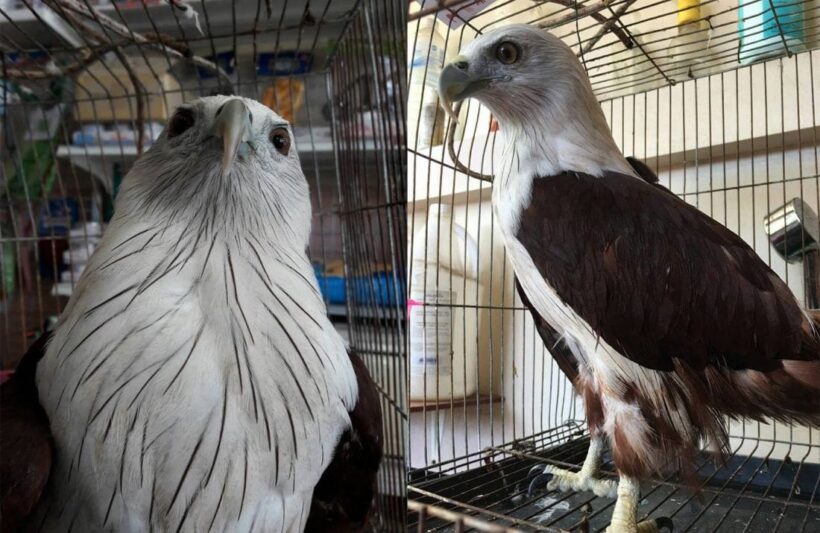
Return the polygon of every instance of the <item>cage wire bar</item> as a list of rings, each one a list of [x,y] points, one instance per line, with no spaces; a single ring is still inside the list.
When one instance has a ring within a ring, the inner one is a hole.
[[[500,0],[488,2],[426,0],[411,3],[408,28],[408,54],[412,65],[408,75],[408,238],[436,227],[440,235],[460,225],[476,239],[478,289],[456,304],[436,303],[450,310],[453,321],[450,351],[473,343],[478,360],[472,377],[478,385],[476,393],[464,397],[449,392],[456,372],[466,372],[466,365],[439,374],[434,367],[413,368],[414,352],[410,347],[409,381],[433,374],[425,383],[425,398],[412,398],[409,403],[408,496],[411,506],[408,529],[422,531],[572,530],[601,532],[609,523],[614,500],[558,491],[527,496],[526,475],[534,464],[549,464],[579,470],[589,443],[582,405],[551,358],[517,292],[490,206],[491,178],[504,147],[489,112],[473,100],[464,101],[455,127],[437,109],[435,90],[439,68],[478,34],[511,23],[530,23],[549,30],[570,45],[584,65],[619,147],[654,168],[664,186],[744,238],[788,285],[802,303],[816,312],[818,275],[811,267],[815,251],[800,241],[788,262],[771,247],[763,218],[795,198],[817,213],[820,202],[817,97],[820,81],[820,2],[700,1],[696,5],[653,0],[577,1]],[[641,516],[670,516],[678,531],[813,531],[820,527],[820,433],[815,429],[786,424],[728,420],[730,453],[723,463],[703,453],[697,460],[699,493],[692,491],[674,474],[642,484]],[[449,253],[469,261],[468,249],[452,240],[444,252],[425,238],[408,240],[411,280],[421,277],[424,287],[451,287],[454,273],[424,267]],[[447,204],[453,214],[449,225],[431,225],[430,205]],[[610,456],[605,455],[605,476],[615,476]],[[468,321],[477,322],[476,334],[468,338]],[[807,231],[820,234],[815,218]]]
[[[333,103],[336,165],[347,279],[358,280],[348,287],[348,320],[351,346],[364,358],[381,392],[384,427],[385,455],[380,476],[384,519],[379,530],[403,530],[406,516],[405,473],[405,428],[407,420],[405,394],[405,324],[404,317],[405,285],[404,278],[406,227],[406,148],[404,122],[406,73],[403,58],[406,24],[406,9],[403,3],[365,0],[361,16],[354,20],[339,48],[328,77],[329,98]]]
[[[379,475],[380,500],[376,523],[381,530],[402,530],[405,523],[403,448],[404,444],[403,284],[404,250],[393,242],[404,242],[404,62],[401,48],[406,30],[406,5],[372,0],[205,1],[159,1],[25,0],[0,2],[0,41],[2,76],[0,83],[0,156],[0,360],[3,370],[13,368],[27,347],[62,309],[110,213],[119,182],[142,151],[148,148],[177,104],[211,94],[235,94],[258,99],[292,122],[296,147],[310,186],[313,215],[309,252],[332,319],[365,361],[381,391],[385,433],[385,465]],[[341,296],[332,288],[347,281]]]

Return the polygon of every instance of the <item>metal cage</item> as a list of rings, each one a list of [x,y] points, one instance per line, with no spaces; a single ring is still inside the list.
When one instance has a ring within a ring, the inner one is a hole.
[[[260,100],[293,123],[296,145],[312,192],[313,218],[309,253],[332,319],[365,361],[381,391],[385,433],[385,461],[380,477],[379,530],[395,530],[404,528],[404,369],[403,280],[405,232],[404,57],[406,5],[375,0],[197,1],[25,0],[0,2],[0,47],[2,51],[0,98],[2,169],[0,180],[0,351],[3,370],[12,368],[48,321],[60,313],[110,214],[119,183],[137,157],[160,132],[169,113],[183,101],[210,94],[236,94]]]
[[[425,297],[432,286],[464,295],[434,302],[447,311],[447,338],[436,357],[459,362],[448,369],[415,354],[410,324],[409,386],[423,391],[409,402],[408,496],[411,501],[410,528],[420,531],[601,530],[608,525],[614,501],[584,493],[549,492],[528,497],[526,476],[532,465],[548,463],[577,470],[586,455],[588,436],[581,406],[565,376],[557,369],[518,296],[490,204],[491,177],[502,150],[491,114],[473,100],[465,101],[455,126],[438,110],[435,88],[440,67],[478,34],[511,23],[530,23],[549,30],[571,46],[585,67],[619,147],[654,168],[664,186],[742,236],[787,284],[806,308],[818,308],[817,217],[820,195],[817,95],[820,84],[820,2],[758,1],[556,0],[430,1],[412,3],[408,27],[408,54],[411,58],[408,86],[408,215],[410,302],[414,301],[413,283],[421,281]],[[820,522],[820,434],[816,429],[783,424],[728,421],[732,452],[722,463],[704,454],[698,460],[699,492],[693,492],[675,474],[643,484],[640,514],[671,517],[678,531],[811,531]],[[446,256],[448,267],[436,269],[436,263]],[[615,475],[608,455],[605,470]]]

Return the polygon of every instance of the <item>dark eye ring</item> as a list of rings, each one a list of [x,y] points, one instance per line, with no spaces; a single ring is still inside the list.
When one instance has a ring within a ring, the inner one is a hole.
[[[510,41],[504,41],[496,46],[495,51],[496,58],[501,62],[505,64],[512,64],[518,61],[521,52],[518,45]]]
[[[171,139],[185,132],[194,125],[195,121],[193,110],[186,108],[179,108],[174,114],[170,120],[167,127],[167,138]]]
[[[291,141],[289,133],[287,129],[282,127],[280,127],[273,130],[270,135],[270,140],[278,152],[287,157],[291,145]]]

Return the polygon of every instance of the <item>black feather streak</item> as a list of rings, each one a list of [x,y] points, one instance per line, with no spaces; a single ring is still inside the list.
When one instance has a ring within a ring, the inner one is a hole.
[[[166,512],[166,516],[169,515],[179,495],[195,458],[204,438],[205,432],[207,431],[207,427],[200,435],[189,459],[186,465],[174,494]]]
[[[85,319],[89,318],[92,314],[100,308],[109,303],[115,300],[121,296],[135,289],[138,285],[138,283],[135,283],[120,291],[84,312],[83,316]]]
[[[211,254],[216,242],[216,236],[214,236],[211,241],[211,243],[206,254],[206,256],[202,264],[202,268],[198,277],[200,279],[203,277],[206,266],[207,267]]]
[[[288,417],[292,438],[292,443],[294,451],[294,459],[298,458],[298,440],[296,434],[295,427],[292,415],[290,411],[290,407],[285,395],[281,388],[277,385],[281,398],[282,398],[283,406]]]
[[[207,531],[213,531],[213,526],[217,517],[227,489],[229,476],[232,471],[233,462],[231,461],[226,469],[225,477],[223,481],[222,490],[221,488],[220,496],[211,519],[208,526]],[[253,531],[253,527],[249,530]]]
[[[238,521],[241,517],[246,495],[247,484],[248,470],[248,460],[247,439],[244,445],[244,461],[243,480],[242,493],[238,515],[237,519]]]
[[[117,250],[129,242],[138,237],[154,229],[153,227],[149,227],[137,233],[132,235],[117,245],[113,247],[111,251],[113,252]]]
[[[210,466],[208,474],[206,477],[205,486],[209,484],[211,477],[213,473],[222,443],[224,432],[227,411],[228,397],[228,381],[226,379],[223,394],[223,402],[221,414],[220,428],[219,432],[217,445],[214,454],[211,466]]]
[[[240,313],[251,341],[251,343],[255,343],[254,338],[243,308],[239,299],[237,286],[233,263],[231,258],[230,247],[227,250],[227,259],[231,276],[234,298],[235,301]]]
[[[108,522],[114,499],[117,493],[117,491],[116,486],[112,492],[112,493],[108,504],[103,523],[103,527]]]
[[[180,367],[163,391],[163,395],[165,395],[180,375],[187,364],[193,353],[199,341],[204,330],[205,325],[203,322],[194,337],[193,342],[189,351],[185,359]]]
[[[144,479],[144,462],[146,449],[147,433],[148,418],[146,417],[143,424],[142,435],[141,449],[140,456],[140,487],[144,486],[143,485]]]
[[[111,260],[105,264],[97,268],[96,271],[100,271],[104,270],[113,265],[129,257],[142,253],[153,240],[159,232],[156,232],[139,248],[126,254],[119,257]]]
[[[280,328],[287,338],[302,363],[305,370],[311,378],[313,377],[311,372],[301,352],[290,334],[276,314],[263,302],[261,302],[263,306],[271,316],[276,321]],[[319,358],[318,354],[307,336],[305,336],[309,344]],[[318,392],[318,386],[313,378],[311,380],[317,388]],[[270,339],[271,344],[274,345],[276,344]]]
[[[244,394],[244,389],[242,375],[241,366],[239,358],[238,348],[235,330],[233,326],[234,321],[232,319],[231,334],[233,351],[236,364],[238,378],[239,382],[240,390],[240,394]]]

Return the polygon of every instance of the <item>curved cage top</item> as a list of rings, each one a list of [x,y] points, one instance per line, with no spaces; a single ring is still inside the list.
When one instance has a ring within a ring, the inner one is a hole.
[[[409,14],[411,22],[433,14],[450,25],[447,50],[451,51],[451,42],[466,44],[474,36],[508,24],[523,23],[543,28],[564,40],[583,62],[596,95],[602,100],[639,92],[733,69],[740,65],[803,52],[815,46],[820,29],[820,4],[798,0],[706,0],[702,1],[646,0],[551,0],[474,2],[463,0],[437,2],[429,0]],[[411,29],[410,40],[415,39]]]

